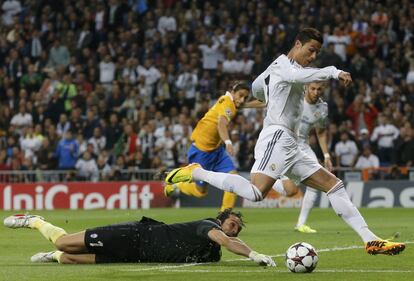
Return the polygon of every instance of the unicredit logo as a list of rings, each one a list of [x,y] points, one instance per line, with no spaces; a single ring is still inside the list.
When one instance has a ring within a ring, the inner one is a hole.
[[[3,210],[51,210],[59,208],[74,209],[95,209],[99,208],[106,209],[149,209],[154,200],[160,204],[159,200],[164,200],[162,194],[162,185],[159,183],[150,183],[146,182],[129,184],[124,183],[79,183],[57,184],[10,184],[6,185],[1,188],[1,206]]]

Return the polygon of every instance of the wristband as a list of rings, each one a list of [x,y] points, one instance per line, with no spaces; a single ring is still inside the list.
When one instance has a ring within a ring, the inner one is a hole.
[[[223,142],[227,145],[232,145],[232,141],[229,139],[228,139]]]
[[[330,157],[329,153],[325,153],[324,156],[325,159],[329,159]]]
[[[256,259],[254,258],[260,253],[258,253],[255,251],[251,251],[249,254],[249,258],[252,260]]]

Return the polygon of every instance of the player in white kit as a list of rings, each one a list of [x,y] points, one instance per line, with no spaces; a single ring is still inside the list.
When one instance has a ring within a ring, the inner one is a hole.
[[[255,147],[255,162],[251,171],[251,182],[241,176],[204,170],[199,164],[191,164],[185,167],[172,170],[167,176],[165,180],[167,184],[190,181],[204,181],[220,189],[238,194],[240,196],[252,201],[261,201],[280,177],[285,175],[292,179],[319,190],[326,192],[334,211],[359,235],[365,244],[366,252],[370,254],[396,255],[405,249],[405,244],[381,239],[370,231],[365,221],[346,193],[343,182],[323,167],[298,147],[297,133],[303,108],[304,85],[311,82],[338,79],[347,87],[352,81],[351,75],[332,66],[319,69],[306,67],[315,59],[320,50],[323,43],[323,37],[318,30],[311,28],[305,28],[298,33],[293,46],[287,55],[281,55],[261,74],[256,78],[252,85],[253,95],[258,99],[267,104],[267,111],[263,126]]]
[[[308,143],[309,134],[312,129],[315,128],[317,137],[322,151],[324,155],[324,165],[330,172],[332,168],[332,164],[330,157],[327,144],[326,127],[328,112],[328,105],[321,98],[323,91],[323,82],[313,82],[305,86],[305,90],[304,107],[297,135],[299,148],[303,150],[307,155],[316,161],[318,161],[315,154]],[[315,233],[317,231],[306,225],[306,221],[311,209],[315,203],[318,191],[315,189],[307,186],[304,197],[303,197],[301,209],[295,229],[296,230],[303,233]],[[298,189],[297,185],[285,176],[280,179],[278,179],[273,187],[276,191],[286,196],[288,189],[290,193],[295,193]]]

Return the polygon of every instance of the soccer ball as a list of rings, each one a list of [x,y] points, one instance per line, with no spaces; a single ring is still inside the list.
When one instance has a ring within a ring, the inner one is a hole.
[[[288,269],[292,272],[297,273],[310,273],[315,269],[319,259],[316,251],[314,247],[310,244],[303,242],[299,242],[301,243],[296,243],[290,246],[287,251],[285,256],[286,260],[286,265]]]

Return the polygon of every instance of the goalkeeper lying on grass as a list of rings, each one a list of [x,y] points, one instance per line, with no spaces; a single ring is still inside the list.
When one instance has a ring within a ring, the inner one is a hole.
[[[249,258],[260,265],[277,266],[271,257],[253,251],[240,239],[236,238],[244,226],[241,213],[226,209],[215,218],[209,218],[190,222],[171,224],[167,224],[145,217],[138,221],[93,228],[73,234],[67,234],[65,230],[45,221],[42,217],[34,215],[15,215],[8,217],[4,220],[4,226],[11,228],[29,228],[39,230],[45,238],[51,241],[57,249],[56,251],[36,254],[30,258],[32,262],[58,262],[64,264],[124,263],[185,263],[218,262],[221,257],[221,246],[232,252]]]

